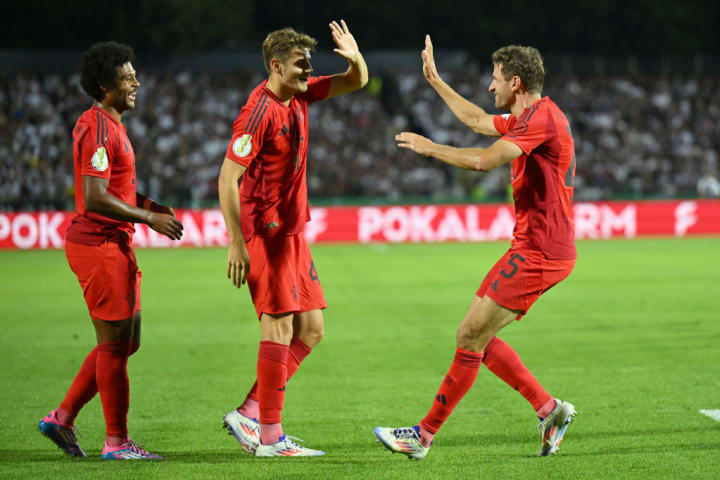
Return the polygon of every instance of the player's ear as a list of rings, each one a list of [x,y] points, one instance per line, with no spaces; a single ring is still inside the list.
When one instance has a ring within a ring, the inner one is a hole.
[[[272,72],[281,75],[283,70],[283,65],[280,59],[275,57],[271,59],[271,65],[270,63],[271,71]]]
[[[103,98],[110,92],[112,88],[106,85],[101,84],[100,87],[100,88]]]

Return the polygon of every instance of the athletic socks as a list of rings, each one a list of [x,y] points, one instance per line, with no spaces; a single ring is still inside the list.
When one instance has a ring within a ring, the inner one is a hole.
[[[545,419],[557,406],[557,401],[553,398],[549,399],[544,405],[539,408],[536,412],[538,416],[541,421]]]
[[[97,387],[100,394],[106,425],[106,437],[120,437],[125,438],[127,434],[127,416],[129,404],[129,380],[127,374],[127,366],[129,343],[125,342],[110,342],[101,344],[97,346],[96,377]]]
[[[96,379],[96,368],[98,347],[96,345],[86,357],[64,398],[56,410],[56,418],[61,425],[67,426],[71,426],[81,409],[96,395],[98,391]],[[138,350],[140,346],[139,344],[129,343],[129,349],[128,356],[130,356]]]
[[[263,430],[274,432],[278,429],[269,424],[281,424],[281,412],[284,401],[285,386],[287,378],[287,361],[289,346],[269,341],[261,341],[258,356],[257,368],[259,413],[261,440],[264,444],[274,443],[280,438],[270,439],[268,434],[263,434]]]
[[[453,362],[439,390],[428,414],[419,424],[422,440],[424,431],[425,440],[433,440],[429,434],[434,436],[459,402],[472,386],[476,378],[478,370],[483,358],[483,354],[457,348]]]
[[[296,337],[293,337],[289,347],[287,358],[287,381],[295,374],[303,360],[311,353],[311,348],[309,347]],[[249,418],[258,418],[259,414],[257,389],[258,389],[257,379],[247,396],[243,404],[237,408],[238,412]]]
[[[483,362],[487,368],[526,398],[541,418],[546,417],[548,412],[543,415],[548,406],[554,407],[554,399],[542,386],[522,362],[518,355],[512,347],[497,337],[493,337],[485,349]]]
[[[83,406],[93,398],[97,392],[96,375],[96,363],[98,347],[94,347],[86,357],[64,398],[56,411],[56,415],[60,424],[67,426],[71,426]]]

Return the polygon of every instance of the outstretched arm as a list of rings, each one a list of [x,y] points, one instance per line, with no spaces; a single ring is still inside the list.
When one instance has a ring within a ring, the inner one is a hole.
[[[368,81],[368,73],[367,66],[354,38],[350,32],[344,20],[341,20],[341,25],[334,21],[329,24],[331,29],[332,35],[337,47],[334,52],[346,59],[349,64],[348,70],[344,73],[332,75],[330,82],[330,88],[326,98],[330,98],[357,90],[365,86]]]
[[[523,152],[520,147],[511,142],[504,140],[498,140],[487,148],[458,148],[437,144],[422,136],[408,132],[402,132],[395,137],[399,147],[405,148],[427,157],[433,157],[446,163],[466,170],[489,171],[520,156]]]
[[[435,64],[433,46],[429,35],[425,36],[425,48],[422,52],[423,66],[423,72],[425,77],[428,82],[437,92],[459,120],[474,131],[481,134],[489,136],[499,136],[499,132],[495,129],[493,121],[493,115],[488,114],[481,108],[461,96],[440,78]]]

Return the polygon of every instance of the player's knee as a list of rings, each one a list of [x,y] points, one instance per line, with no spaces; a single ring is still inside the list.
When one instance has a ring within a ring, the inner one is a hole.
[[[311,332],[311,336],[313,344],[313,345],[317,345],[323,339],[324,335],[324,325],[322,325],[315,329]]]
[[[323,339],[324,335],[324,325],[319,325],[312,328],[303,330],[298,336],[298,339],[310,348],[314,347]]]
[[[459,326],[457,332],[457,344],[460,348],[471,351],[481,351],[483,346],[481,345],[483,337],[484,326],[481,322],[473,321],[469,321],[465,320]]]

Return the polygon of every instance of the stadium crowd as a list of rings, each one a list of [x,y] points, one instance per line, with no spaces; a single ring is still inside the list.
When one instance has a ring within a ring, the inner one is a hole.
[[[720,197],[718,156],[720,152],[720,79],[679,77],[667,78],[593,77],[580,79],[549,76],[543,91],[568,114],[573,130],[577,155],[576,199],[595,200],[617,197]],[[390,202],[405,198],[484,200],[506,197],[509,172],[507,166],[485,175],[446,168],[439,162],[397,149],[394,139],[396,132],[407,130],[423,134],[436,141],[464,147],[489,145],[489,140],[475,134],[461,124],[422,78],[421,72],[399,72],[379,71],[363,91],[317,104],[310,109],[310,142],[308,180],[311,199],[361,197]],[[258,73],[213,74],[197,72],[158,72],[141,75],[137,107],[123,117],[137,157],[138,191],[169,204],[187,207],[211,206],[217,204],[217,178],[236,115],[251,90],[263,77]],[[78,76],[0,72],[0,210],[73,209],[73,187],[72,128],[77,118],[91,103],[79,88]],[[441,71],[443,78],[459,92],[487,110],[494,111],[493,100],[487,91],[491,72],[472,66],[461,71]]]

